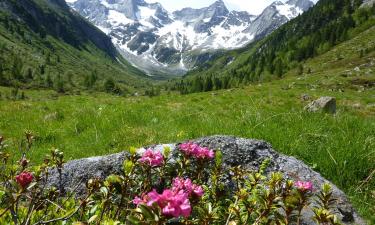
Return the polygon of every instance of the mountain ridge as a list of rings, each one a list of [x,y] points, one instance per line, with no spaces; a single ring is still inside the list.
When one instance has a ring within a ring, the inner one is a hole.
[[[283,24],[312,7],[318,0],[303,0],[276,1],[268,7],[258,16],[252,15],[245,11],[230,11],[222,0],[217,1],[210,5],[199,9],[185,8],[171,12],[167,12],[160,3],[148,3],[143,0],[78,0],[68,3],[71,7],[110,36],[113,42],[124,57],[134,65],[151,75],[160,74],[173,74],[182,75],[193,68],[217,56],[223,50],[240,48],[253,41],[264,37]]]

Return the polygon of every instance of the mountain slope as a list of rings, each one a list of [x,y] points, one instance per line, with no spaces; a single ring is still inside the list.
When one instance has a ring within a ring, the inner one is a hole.
[[[243,84],[282,77],[289,70],[297,67],[302,71],[309,68],[303,68],[303,62],[307,59],[320,55],[343,41],[349,39],[358,32],[372,26],[375,22],[374,16],[375,8],[360,8],[362,1],[354,1],[354,4],[349,0],[344,1],[340,0],[321,0],[317,5],[307,12],[284,25],[266,38],[250,45],[242,49],[228,52],[218,59],[206,64],[199,68],[189,73],[186,77],[186,81],[178,82],[175,87],[183,92],[192,92],[234,87]]]
[[[114,74],[113,79],[124,82],[129,82],[130,87],[135,85],[139,76],[143,76],[143,73],[129,65],[119,54],[109,38],[102,32],[79,15],[71,11],[64,0],[0,0],[0,54],[2,85],[11,85],[16,86],[21,85],[29,87],[51,87],[59,83],[63,85],[68,82],[71,87],[80,86],[89,75],[95,78],[90,86],[95,86],[96,81],[111,77],[107,74]]]
[[[209,6],[200,9],[186,8],[173,12],[166,11],[160,3],[148,3],[143,0],[72,0],[71,7],[109,35],[125,57],[131,62],[151,75],[164,74],[173,74],[182,75],[194,67],[210,60],[220,54],[218,50],[239,48],[253,41],[264,37],[286,22],[312,7],[317,0],[290,0],[276,1],[268,7],[258,16],[251,15],[247,12],[229,11],[222,0],[218,0]]]

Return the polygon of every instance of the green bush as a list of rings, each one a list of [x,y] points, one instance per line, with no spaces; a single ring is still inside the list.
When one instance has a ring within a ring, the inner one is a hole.
[[[134,148],[129,151],[129,157],[124,161],[122,174],[109,176],[104,180],[93,178],[86,183],[87,191],[85,196],[75,196],[61,192],[63,187],[48,187],[44,184],[48,178],[50,168],[56,168],[61,177],[65,157],[59,150],[53,149],[42,165],[32,166],[27,156],[32,146],[34,137],[30,132],[26,132],[26,139],[21,143],[22,157],[17,163],[13,163],[4,138],[0,136],[0,158],[1,162],[0,185],[0,224],[20,224],[24,225],[57,224],[219,224],[300,224],[301,212],[306,207],[310,207],[311,201],[316,201],[318,206],[313,208],[315,215],[313,219],[319,224],[340,224],[335,215],[330,211],[335,202],[329,185],[325,184],[317,195],[313,194],[311,182],[284,180],[282,173],[273,173],[268,177],[264,174],[270,160],[265,160],[258,171],[252,171],[239,167],[225,168],[222,164],[222,155],[220,151],[214,151],[190,142],[181,144],[172,161],[170,148],[165,148],[161,153],[150,148],[141,154]],[[230,180],[222,178],[228,173],[232,174]]]

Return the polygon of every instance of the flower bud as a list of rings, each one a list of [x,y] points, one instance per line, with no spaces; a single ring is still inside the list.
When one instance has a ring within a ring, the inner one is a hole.
[[[19,162],[20,165],[24,168],[28,165],[29,161],[25,158],[22,158]]]
[[[16,176],[16,181],[22,188],[26,188],[33,180],[33,177],[32,173],[25,171]]]

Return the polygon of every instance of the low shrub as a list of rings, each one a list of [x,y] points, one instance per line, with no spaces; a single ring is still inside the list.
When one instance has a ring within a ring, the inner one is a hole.
[[[326,183],[319,192],[314,191],[311,181],[294,181],[285,179],[281,173],[272,173],[267,176],[265,172],[270,160],[264,161],[257,172],[243,168],[223,166],[221,152],[212,150],[190,142],[179,145],[179,151],[172,152],[168,147],[161,152],[151,149],[140,152],[134,148],[129,151],[129,157],[124,161],[122,174],[110,175],[104,180],[95,177],[86,182],[87,191],[84,196],[76,196],[72,193],[64,193],[62,185],[53,188],[47,185],[50,168],[56,168],[61,176],[64,166],[64,154],[60,151],[54,148],[41,165],[32,165],[27,156],[31,149],[34,138],[30,132],[26,132],[26,137],[21,146],[22,156],[20,160],[15,162],[12,159],[4,138],[0,136],[0,224],[40,225],[47,224],[104,224],[108,225],[123,224],[224,224],[228,225],[243,224],[301,224],[302,211],[306,207],[312,207],[315,214],[313,218],[317,224],[341,224],[331,210],[335,203],[330,186]]]

